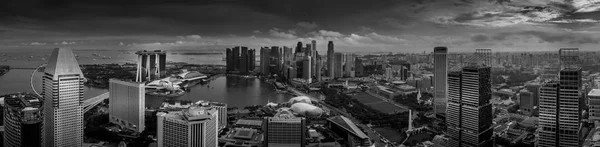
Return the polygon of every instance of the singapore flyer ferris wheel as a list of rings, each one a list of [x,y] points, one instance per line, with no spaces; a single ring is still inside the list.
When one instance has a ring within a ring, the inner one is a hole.
[[[30,84],[31,88],[36,95],[40,97],[42,97],[36,90],[34,86],[33,79],[35,75],[36,71],[37,73],[39,69],[46,66],[47,64],[45,63],[40,65],[32,72],[30,79]]]

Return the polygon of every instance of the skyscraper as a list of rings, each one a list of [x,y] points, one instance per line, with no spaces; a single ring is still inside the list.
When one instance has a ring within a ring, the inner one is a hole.
[[[358,76],[363,76],[364,74],[364,67],[362,59],[361,59],[357,57],[355,60],[355,75]]]
[[[447,64],[448,66],[447,59],[447,51],[448,51],[446,47],[435,47],[434,50],[434,92],[434,113],[437,114],[442,114],[446,112],[446,106],[447,98],[446,100],[447,90],[447,81],[448,83],[447,77],[448,73],[447,72]]]
[[[311,56],[307,56],[305,60],[303,62],[303,77],[308,83],[312,83],[312,70],[311,72],[312,68],[311,67],[312,63],[311,65],[312,58]]]
[[[238,47],[234,47],[233,50],[233,58],[232,56],[233,70],[235,71],[239,71],[240,69],[240,48]]]
[[[273,117],[269,117],[263,122],[265,127],[265,139],[264,144],[269,147],[305,147],[306,131],[306,122],[305,118],[301,117],[297,117],[292,114],[291,110],[285,109],[286,110],[281,110]]]
[[[44,141],[44,146],[83,146],[83,103],[84,93],[83,84],[85,78],[71,49],[63,49],[55,48],[50,58],[43,77],[42,95],[44,98]]]
[[[226,50],[226,70],[227,72],[232,71],[234,70],[233,57],[233,53],[232,49],[228,48]]]
[[[188,109],[178,112],[167,112],[169,113],[159,112],[157,115],[157,130],[158,146],[165,147],[218,147],[218,110],[209,106],[193,106]]]
[[[354,77],[355,75],[355,70],[354,72],[355,67],[355,63],[354,58],[355,60],[354,54],[350,53],[345,55],[345,69],[344,75],[348,77]]]
[[[109,111],[109,121],[122,127],[141,132],[145,129],[145,83],[140,83],[123,81],[115,79],[109,79],[109,87],[110,95],[109,100],[110,104]]]
[[[587,97],[590,111],[589,117],[590,121],[595,122],[596,124],[600,123],[600,89],[593,89],[588,93]]]
[[[522,112],[526,115],[531,116],[534,109],[534,107],[533,94],[527,90],[522,90],[519,94],[519,107],[521,111]]]
[[[240,72],[243,73],[248,73],[249,69],[249,62],[248,64],[249,59],[249,55],[248,48],[246,47],[241,47],[241,52],[239,64],[240,66]]]
[[[43,100],[33,94],[14,94],[4,98],[4,132],[3,136],[4,138],[3,147],[41,147],[43,138],[42,134],[43,124],[42,106]]]
[[[262,47],[260,51],[260,63],[261,73],[264,75],[270,75],[270,49],[267,47]]]
[[[334,76],[331,78],[339,78],[343,77],[343,70],[344,58],[344,54],[342,53],[335,53],[335,58],[334,62],[335,62],[334,66],[332,66],[334,69]]]
[[[142,82],[155,80],[164,77],[166,73],[166,52],[160,50],[150,51],[142,50],[144,51],[139,51],[135,53],[138,55],[138,63],[136,79],[137,82]]]
[[[540,85],[536,83],[528,83],[530,84],[526,84],[525,87],[530,93],[531,91],[533,102],[533,106],[538,107],[539,107],[539,98],[540,100],[539,96],[540,90],[539,90],[541,85]]]
[[[328,45],[327,56],[327,66],[328,74],[327,74],[330,78],[334,78],[335,76],[335,72],[334,68],[335,62],[334,64],[335,59],[334,54],[335,54],[333,41],[329,41]]]
[[[540,89],[540,111],[539,126],[541,130],[539,134],[538,146],[542,147],[551,146],[581,146],[580,139],[582,114],[581,113],[582,96],[581,92],[582,80],[581,68],[577,64],[579,56],[578,53],[578,49],[560,49],[559,53],[561,64],[561,68],[558,81],[551,81],[543,85]]]
[[[461,71],[452,72],[448,74],[448,104],[446,121],[447,125],[447,130],[449,138],[448,142],[448,146],[452,147],[467,146],[485,147],[492,146],[494,143],[492,137],[493,133],[492,124],[492,106],[490,102],[491,96],[491,82],[490,67],[478,66],[466,66],[468,67],[463,67]]]

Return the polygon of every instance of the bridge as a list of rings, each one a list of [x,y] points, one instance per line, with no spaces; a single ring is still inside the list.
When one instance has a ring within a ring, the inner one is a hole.
[[[34,70],[38,68],[36,67],[10,67],[10,69],[29,69]]]
[[[83,104],[84,108],[84,113],[88,111],[92,108],[99,104],[100,103],[104,100],[110,97],[110,92],[106,92],[98,96],[85,100]]]

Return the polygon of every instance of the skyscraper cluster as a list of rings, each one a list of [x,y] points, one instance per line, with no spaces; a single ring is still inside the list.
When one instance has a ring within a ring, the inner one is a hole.
[[[248,47],[241,46],[237,46],[232,49],[228,48],[226,50],[226,72],[228,73],[243,74],[247,74],[255,70],[255,50],[253,49],[248,49]]]
[[[260,53],[260,73],[263,75],[281,75],[285,77],[290,80],[297,79],[301,79],[309,83],[322,80],[322,74],[323,62],[316,48],[317,42],[314,40],[309,43],[304,45],[302,42],[298,42],[298,43],[294,49],[286,47],[273,46],[271,47],[262,47]]]

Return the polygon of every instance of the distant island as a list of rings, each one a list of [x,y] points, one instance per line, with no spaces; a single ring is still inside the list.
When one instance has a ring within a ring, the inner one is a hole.
[[[9,72],[10,70],[10,66],[4,65],[0,65],[0,76],[1,76]]]

